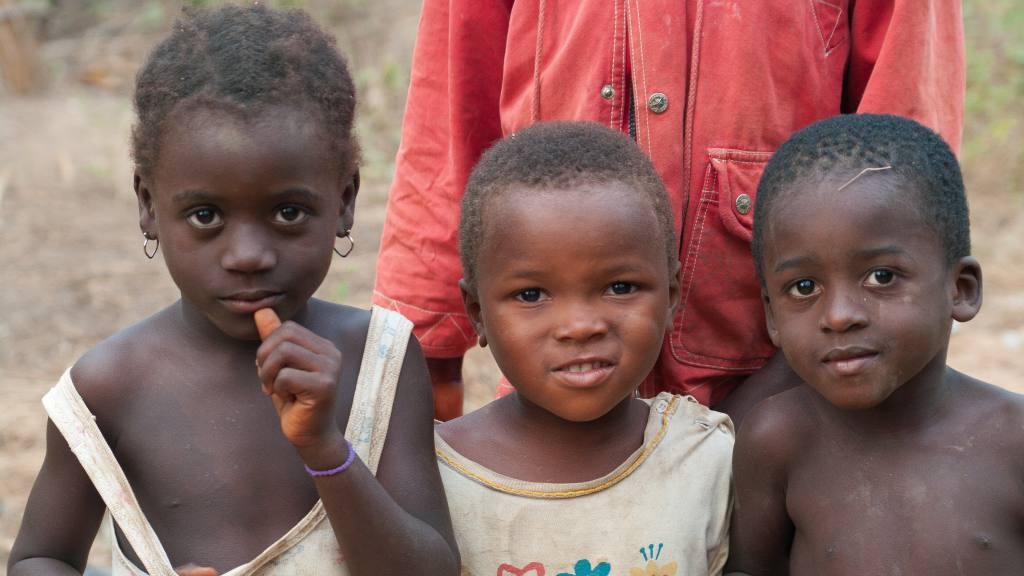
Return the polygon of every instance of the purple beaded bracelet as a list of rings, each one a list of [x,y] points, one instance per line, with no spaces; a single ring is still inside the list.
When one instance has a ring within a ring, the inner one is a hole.
[[[354,462],[356,454],[351,442],[345,440],[348,451],[348,454],[345,460],[342,464],[335,468],[327,470],[315,470],[304,464],[304,468],[308,474],[314,477],[319,477],[332,476],[340,473],[346,470]]]

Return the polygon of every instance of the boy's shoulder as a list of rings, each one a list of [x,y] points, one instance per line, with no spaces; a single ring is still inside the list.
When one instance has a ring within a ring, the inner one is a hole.
[[[759,402],[744,418],[738,431],[738,435],[759,439],[780,439],[785,436],[802,435],[813,429],[817,420],[813,405],[812,392],[803,385],[799,385],[769,397]]]
[[[813,405],[812,393],[806,387],[801,385],[769,397],[759,402],[743,419],[737,433],[737,454],[752,453],[773,463],[786,464],[795,456],[804,450],[809,439],[813,437],[820,423]]]
[[[987,435],[994,448],[1009,448],[1024,458],[1024,434],[1020,434],[1024,427],[1024,396],[1006,389],[951,370],[954,385],[958,392],[955,409],[960,413],[964,423],[959,429],[964,430],[971,430],[973,434]]]
[[[962,389],[964,398],[960,402],[985,409],[996,409],[1003,417],[1019,417],[1024,416],[1024,395],[1012,391],[1004,387],[998,386],[950,369],[950,373],[953,380],[953,385]]]
[[[771,457],[775,462],[784,462],[803,451],[825,431],[822,412],[816,408],[813,393],[805,386],[799,386],[761,401],[744,419],[737,436],[738,444]],[[953,435],[969,429],[973,436],[998,438],[993,448],[1020,449],[1020,454],[1024,454],[1024,434],[1019,434],[1024,427],[1024,396],[951,370],[949,383],[956,393],[951,410],[954,415],[944,428]]]

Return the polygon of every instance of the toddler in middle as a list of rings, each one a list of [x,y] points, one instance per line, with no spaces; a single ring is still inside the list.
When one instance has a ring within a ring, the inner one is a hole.
[[[435,441],[465,574],[543,576],[720,574],[728,552],[732,427],[730,420],[689,398],[664,393],[648,401],[635,398],[635,391],[656,362],[664,335],[680,299],[678,249],[671,208],[664,187],[647,157],[624,134],[590,123],[540,123],[500,141],[484,155],[470,177],[463,201],[459,233],[464,277],[460,283],[467,311],[480,338],[517,391],[465,416],[437,426]]]

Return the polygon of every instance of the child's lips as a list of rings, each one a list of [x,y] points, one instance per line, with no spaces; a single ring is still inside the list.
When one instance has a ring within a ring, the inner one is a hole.
[[[271,307],[281,299],[283,293],[263,290],[247,291],[235,293],[219,299],[230,310],[237,313],[247,314],[251,314],[260,309]]]
[[[832,371],[841,376],[849,376],[857,374],[864,371],[872,363],[876,360],[879,355],[878,351],[870,348],[855,346],[840,348],[834,349],[828,352],[822,360]]]
[[[569,387],[574,388],[592,388],[600,385],[614,369],[614,363],[604,359],[587,358],[573,361],[562,365],[552,370],[553,374]]]

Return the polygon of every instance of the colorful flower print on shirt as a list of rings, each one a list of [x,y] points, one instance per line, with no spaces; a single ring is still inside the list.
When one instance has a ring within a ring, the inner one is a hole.
[[[567,573],[563,572],[558,574],[558,576],[609,576],[611,568],[610,564],[606,562],[601,562],[592,568],[590,561],[585,559],[576,561],[573,573]]]

